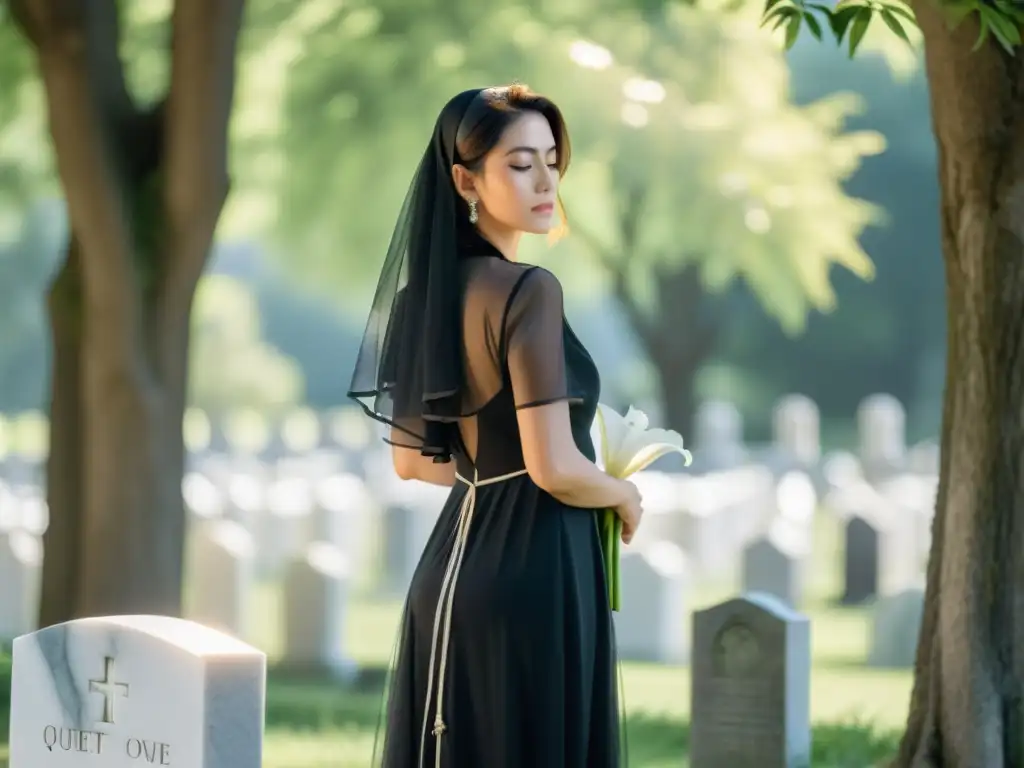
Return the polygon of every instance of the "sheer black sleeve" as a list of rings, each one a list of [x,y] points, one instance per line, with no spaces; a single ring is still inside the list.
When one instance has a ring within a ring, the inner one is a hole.
[[[534,267],[520,278],[509,299],[505,319],[505,346],[508,372],[517,409],[533,407],[571,398],[566,375],[563,341],[563,297],[561,285],[553,274],[542,268]]]

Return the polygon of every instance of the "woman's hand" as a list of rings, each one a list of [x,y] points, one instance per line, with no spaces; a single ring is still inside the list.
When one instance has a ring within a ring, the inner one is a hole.
[[[623,522],[621,540],[626,544],[630,543],[640,524],[643,513],[641,494],[635,484],[627,480],[622,480],[624,488],[624,500],[613,509]]]

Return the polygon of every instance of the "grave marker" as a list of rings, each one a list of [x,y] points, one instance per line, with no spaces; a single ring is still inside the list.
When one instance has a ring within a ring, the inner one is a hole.
[[[750,593],[694,614],[691,665],[691,768],[807,768],[810,758],[810,621],[772,596],[761,593]]]
[[[10,768],[136,768],[147,765],[187,768],[261,768],[266,666],[266,655],[236,639],[199,624],[162,616],[119,616],[75,620],[19,637],[14,641],[10,728]]]

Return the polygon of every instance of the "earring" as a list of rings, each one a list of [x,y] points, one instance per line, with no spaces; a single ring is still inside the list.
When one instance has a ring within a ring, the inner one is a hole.
[[[477,207],[477,200],[468,200],[469,212],[469,219],[470,223],[475,224],[477,223],[479,217]]]

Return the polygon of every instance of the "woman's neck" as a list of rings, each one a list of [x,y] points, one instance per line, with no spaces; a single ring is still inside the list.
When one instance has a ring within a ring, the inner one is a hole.
[[[503,227],[490,220],[482,219],[478,225],[479,234],[493,245],[508,261],[516,261],[518,248],[521,236],[521,231]]]

